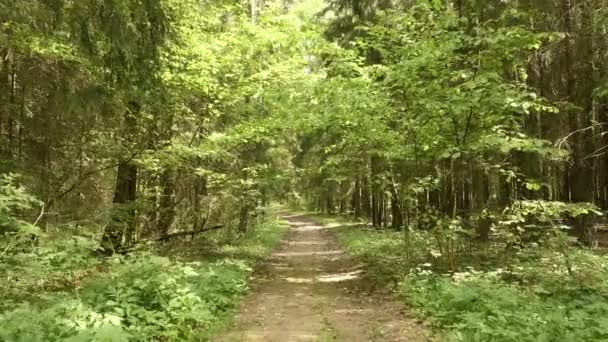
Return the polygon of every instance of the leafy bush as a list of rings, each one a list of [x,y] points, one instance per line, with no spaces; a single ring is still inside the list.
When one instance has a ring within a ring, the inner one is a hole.
[[[534,293],[517,286],[505,283],[496,278],[483,273],[458,274],[452,277],[436,275],[428,272],[419,272],[406,275],[400,285],[400,291],[411,305],[432,319],[436,325],[446,331],[448,340],[460,341],[605,341],[608,337],[608,302],[606,297],[584,291],[573,292],[570,297],[564,293]]]
[[[270,222],[260,226],[233,242],[219,247],[222,257],[214,261],[198,256],[199,262],[179,261],[147,252],[127,257],[116,257],[106,264],[107,271],[88,276],[77,288],[75,293],[60,292],[56,293],[42,292],[19,305],[11,304],[9,309],[0,314],[0,341],[138,341],[145,340],[184,341],[205,339],[222,326],[242,295],[247,289],[247,280],[254,264],[267,255],[280,239],[286,229],[285,225]],[[60,264],[65,263],[60,253],[55,260]]]
[[[365,230],[350,227],[352,228],[338,228],[338,238],[340,243],[348,252],[367,264],[369,272],[384,283],[389,283],[396,282],[400,276],[399,270],[407,270],[426,260],[428,253],[431,249],[427,232],[414,231],[408,232]]]
[[[211,324],[217,320],[221,313],[233,308],[237,298],[246,290],[246,276],[251,269],[242,261],[227,260],[204,265],[197,263],[172,263],[169,259],[152,256],[142,256],[138,260],[116,266],[110,274],[103,277],[91,279],[90,284],[82,294],[83,301],[91,306],[95,311],[104,315],[114,315],[117,322],[136,339],[144,339],[149,336],[162,337],[174,340],[192,339],[195,333],[209,329]]]
[[[340,242],[348,252],[366,263],[373,278],[380,283],[397,283],[396,290],[403,297],[405,302],[433,324],[449,341],[608,341],[608,257],[589,250],[563,245],[561,234],[556,234],[555,239],[547,237],[543,244],[534,248],[521,248],[515,253],[504,253],[498,256],[488,255],[505,249],[488,246],[476,257],[488,259],[492,262],[482,264],[471,258],[461,258],[459,271],[447,273],[434,255],[434,243],[432,232],[410,232],[406,239],[405,232],[368,230],[353,228],[342,228],[337,230]]]
[[[37,306],[25,304],[0,316],[0,339],[6,341],[38,341],[61,340],[69,338],[81,340],[99,340],[106,336],[112,337],[112,341],[121,340],[145,340],[153,337],[168,340],[191,340],[209,329],[226,312],[234,307],[237,299],[246,289],[246,281],[250,268],[244,261],[228,260],[206,264],[194,263],[173,263],[169,259],[143,254],[135,260],[117,261],[109,273],[94,277],[88,280],[77,299],[64,295],[53,297],[48,308],[44,309],[49,303],[40,302]]]
[[[17,184],[17,176],[11,174],[7,175],[0,175],[0,262],[5,262],[18,250],[25,251],[33,246],[33,241],[41,235],[41,230],[33,224],[22,218],[24,214],[36,206],[40,204],[38,200],[27,192],[26,189]]]
[[[4,341],[25,342],[50,341],[110,341],[114,342],[125,341],[131,336],[122,329],[115,315],[103,315],[94,311],[80,300],[64,294],[54,296],[47,301],[35,305],[29,304],[23,304],[13,310],[0,314],[0,339]]]
[[[532,244],[542,243],[553,238],[562,231],[566,231],[573,228],[563,222],[568,219],[574,219],[591,215],[596,216],[602,216],[602,212],[594,205],[590,203],[568,203],[557,201],[531,200],[524,201],[517,201],[507,208],[504,211],[500,216],[500,220],[494,226],[495,237],[499,239],[510,247],[522,247]]]
[[[48,229],[45,233],[36,225],[36,221],[40,219],[39,210],[40,202],[23,188],[17,184],[17,176],[13,175],[0,176],[0,279],[0,291],[3,299],[0,303],[0,311],[14,306],[14,302],[19,301],[25,297],[33,297],[43,290],[65,287],[79,277],[81,273],[98,264],[99,260],[93,257],[93,253],[98,247],[97,239],[94,234],[89,234],[73,227],[61,227],[61,229]],[[23,218],[31,215],[25,215],[34,210],[38,218],[35,222],[30,222]]]
[[[30,240],[27,245],[16,248],[0,257],[0,276],[3,280],[0,284],[0,291],[4,300],[0,304],[0,312],[4,309],[12,307],[14,301],[21,301],[27,298],[31,299],[39,295],[44,295],[44,291],[57,290],[76,287],[81,278],[94,271],[101,262],[95,254],[99,244],[95,235],[73,230],[65,227],[62,233],[47,233],[38,235],[34,243]]]

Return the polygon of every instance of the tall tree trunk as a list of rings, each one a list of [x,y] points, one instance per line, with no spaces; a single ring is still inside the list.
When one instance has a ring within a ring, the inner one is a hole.
[[[112,254],[123,246],[123,239],[125,239],[127,246],[131,244],[134,236],[136,225],[135,215],[136,213],[134,206],[137,196],[137,178],[138,172],[137,167],[131,159],[126,160],[122,160],[118,163],[112,210],[110,220],[105,229],[102,239],[102,247],[106,253]],[[136,131],[137,119],[140,109],[140,105],[135,102],[130,102],[129,109],[125,112],[124,123],[124,135],[125,141],[129,144],[133,139]]]
[[[359,219],[360,218],[362,213],[361,198],[361,183],[359,177],[355,180],[354,188],[352,196],[352,206],[353,214],[355,219]]]
[[[56,103],[56,97],[58,90],[57,84],[52,84],[48,90],[46,106],[40,116],[40,121],[38,122],[41,138],[38,144],[39,168],[40,172],[39,195],[43,203],[49,203],[52,196],[51,183],[52,172],[51,168],[53,139],[52,136],[54,129],[53,124],[56,120],[54,116],[55,111],[61,110]],[[40,227],[46,229],[48,222],[48,215],[43,215],[39,222]],[[13,155],[12,146],[11,147],[11,155]],[[47,207],[46,210],[51,209]]]
[[[484,209],[490,209],[486,206],[492,205],[492,200],[490,197],[490,186],[488,178],[482,169],[473,168],[473,187],[474,196],[473,203],[475,210],[479,215],[480,219],[476,226],[478,239],[483,242],[488,241],[491,224],[491,220],[487,215],[483,213]]]
[[[127,234],[127,245],[130,243],[132,234],[134,230],[135,220],[135,210],[133,206],[136,199],[137,167],[130,162],[124,161],[119,164],[117,170],[117,175],[113,201],[114,205],[111,215],[110,221],[106,227],[104,233],[102,240],[102,246],[108,253],[112,253],[122,247],[123,239]]]
[[[371,199],[372,219],[372,223],[374,227],[380,227],[382,224],[382,200],[383,194],[378,183],[378,176],[380,172],[380,160],[378,156],[373,156],[370,158],[371,176]]]
[[[9,111],[7,123],[8,145],[8,154],[11,159],[14,157],[14,120],[13,116],[17,105],[16,100],[17,76],[14,64],[11,62],[10,75],[10,80],[9,103]]]
[[[9,71],[9,66],[8,51],[5,49],[0,49],[0,156],[5,158],[8,156],[8,152],[6,140],[7,132],[7,125],[9,113],[9,109],[7,106],[8,101],[5,97],[9,94],[10,84]]]
[[[245,204],[241,206],[239,217],[239,232],[242,233],[246,233],[248,229],[249,221],[249,215],[250,207],[246,204]]]
[[[175,182],[173,172],[172,170],[165,170],[161,176],[160,183],[161,181],[161,192],[159,204],[159,215],[157,229],[158,233],[162,236],[167,236],[175,218],[175,205],[173,197]]]
[[[372,219],[372,207],[370,185],[369,176],[363,176],[361,183],[361,198],[362,212],[364,216],[368,219]]]
[[[564,29],[566,33],[564,59],[566,75],[566,96],[569,101],[580,104],[580,109],[570,109],[569,116],[570,130],[572,134],[571,141],[573,147],[572,152],[573,164],[571,168],[569,181],[571,200],[575,202],[592,202],[594,198],[593,187],[593,170],[586,155],[591,152],[592,132],[588,129],[591,125],[589,118],[592,107],[590,101],[592,94],[588,87],[593,83],[583,78],[579,83],[576,77],[589,77],[593,74],[592,57],[592,42],[588,39],[580,39],[577,51],[585,58],[590,58],[583,63],[583,69],[575,74],[573,61],[574,55],[574,45],[572,41],[573,27],[572,29],[573,8],[571,0],[562,0],[562,9],[564,13]],[[592,226],[587,217],[580,217],[575,219],[575,228],[582,242],[589,244],[593,242]],[[590,14],[583,14],[583,28],[591,31]]]
[[[403,227],[403,219],[401,206],[400,199],[394,186],[393,187],[391,193],[390,201],[391,205],[391,213],[392,219],[391,226],[396,229],[399,229]]]
[[[193,218],[192,230],[195,231],[202,227],[201,220],[200,221],[202,208],[201,203],[201,198],[207,195],[207,185],[206,178],[201,176],[196,176],[194,188],[193,199],[193,206],[192,204],[194,219]]]

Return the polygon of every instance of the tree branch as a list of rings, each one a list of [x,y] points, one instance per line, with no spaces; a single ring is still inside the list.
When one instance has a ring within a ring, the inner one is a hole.
[[[91,170],[83,174],[70,186],[58,195],[51,198],[47,204],[47,208],[51,208],[54,202],[61,199],[70,193],[90,177],[97,173],[117,167],[120,163],[118,163],[112,163],[111,165],[107,165],[96,169]],[[133,160],[140,153],[135,153],[127,159],[120,162],[129,162]]]
[[[153,239],[147,239],[141,240],[134,242],[131,246],[122,248],[116,251],[116,253],[124,254],[128,253],[133,250],[139,245],[143,244],[148,243],[162,242],[173,238],[183,236],[190,235],[194,236],[198,234],[214,230],[220,229],[224,227],[224,225],[217,225],[207,228],[203,228],[195,230],[178,232],[170,234]]]
[[[210,231],[220,229],[224,227],[224,225],[218,225],[210,227],[195,230],[178,232],[166,235],[156,239],[144,241],[149,242],[160,242],[168,240],[172,238],[178,237],[181,236],[191,235],[193,236],[201,233]]]

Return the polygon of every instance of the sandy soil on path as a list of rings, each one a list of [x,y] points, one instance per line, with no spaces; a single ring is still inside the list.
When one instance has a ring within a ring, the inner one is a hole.
[[[367,341],[430,341],[422,326],[402,312],[402,307],[383,294],[370,292],[362,267],[340,250],[330,228],[318,224],[311,218],[304,216],[285,216],[291,227],[280,246],[256,277],[254,290],[246,299],[234,323],[227,333],[215,341],[228,342],[246,341],[259,342],[334,341],[362,342]]]

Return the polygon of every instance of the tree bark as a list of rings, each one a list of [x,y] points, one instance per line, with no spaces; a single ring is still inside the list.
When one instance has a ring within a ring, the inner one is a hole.
[[[592,135],[586,130],[580,131],[592,125],[589,118],[592,107],[591,101],[593,84],[591,79],[582,79],[579,83],[576,77],[590,77],[593,73],[592,59],[593,51],[591,39],[579,39],[579,44],[576,48],[583,58],[589,58],[583,61],[582,69],[575,73],[573,60],[574,56],[574,45],[572,41],[573,27],[572,29],[573,9],[571,0],[562,0],[562,9],[564,13],[564,31],[566,32],[564,60],[566,75],[566,95],[568,101],[579,104],[580,108],[570,109],[568,115],[570,127],[570,132],[577,132],[572,135],[572,165],[569,176],[570,200],[574,202],[593,202],[594,198],[593,185],[594,174],[592,166],[586,156],[592,152]],[[579,217],[573,221],[580,241],[586,244],[593,244],[592,224],[587,217]],[[583,13],[583,29],[588,30],[592,29],[590,14]]]
[[[360,218],[362,213],[361,200],[361,183],[359,178],[357,176],[357,180],[356,178],[352,197],[352,204],[353,214],[355,219],[359,219]]]
[[[401,206],[400,199],[393,185],[393,188],[391,192],[391,196],[390,200],[391,204],[391,213],[392,219],[391,226],[396,229],[399,229],[403,227],[403,219]]]
[[[207,195],[207,185],[206,178],[200,176],[196,176],[194,188],[193,199],[193,213],[194,217],[192,225],[192,230],[197,230],[202,226],[200,221],[202,208],[201,203],[201,198]]]
[[[165,170],[161,176],[160,180],[162,189],[159,204],[159,214],[157,230],[161,236],[167,235],[175,219],[175,205],[173,197],[175,182],[172,170]]]
[[[248,205],[243,205],[240,210],[239,219],[239,232],[242,233],[246,233],[248,229],[249,221],[249,213],[250,209]]]
[[[122,247],[124,239],[128,247],[133,241],[136,225],[135,215],[136,213],[134,206],[137,196],[137,181],[138,171],[136,166],[132,160],[126,160],[118,163],[112,210],[110,219],[104,231],[101,245],[105,253],[111,254]],[[139,113],[140,107],[139,103],[131,102],[123,120],[125,127],[124,134],[124,138],[127,143],[132,142],[136,129],[137,122],[136,115]]]

